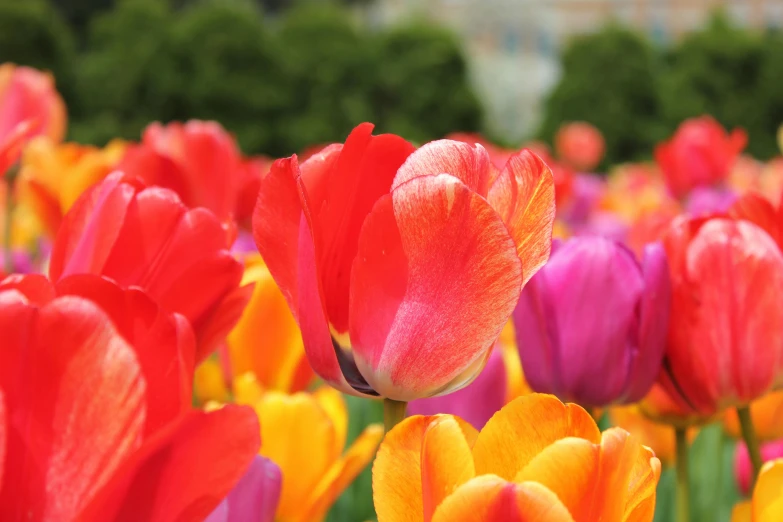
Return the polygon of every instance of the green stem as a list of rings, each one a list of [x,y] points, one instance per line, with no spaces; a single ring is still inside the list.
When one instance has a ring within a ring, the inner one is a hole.
[[[385,432],[388,433],[391,429],[405,418],[406,414],[407,402],[391,400],[392,399],[383,399],[384,409],[384,424]]]
[[[675,428],[676,446],[676,488],[677,522],[689,522],[690,518],[690,488],[688,466],[688,443],[685,428]]]
[[[753,472],[751,479],[751,491],[752,491],[763,464],[758,440],[756,436],[751,417],[749,406],[737,407],[737,412],[741,429],[742,436],[746,444],[752,465]]]
[[[4,271],[11,274],[14,270],[12,255],[12,222],[14,207],[14,199],[13,195],[16,176],[16,169],[12,166],[5,175],[6,190],[5,213],[5,218],[3,234],[3,243]]]

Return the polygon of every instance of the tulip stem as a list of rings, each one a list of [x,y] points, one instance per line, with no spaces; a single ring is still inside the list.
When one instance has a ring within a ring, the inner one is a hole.
[[[743,407],[738,407],[737,410],[742,436],[746,444],[752,465],[752,473],[750,485],[752,491],[763,464],[758,440],[756,435],[748,405]]]
[[[406,414],[407,402],[388,399],[383,399],[384,409],[384,424],[385,432],[388,433],[391,429],[405,418]]]
[[[689,522],[690,518],[690,488],[688,466],[688,442],[685,428],[675,428],[676,446],[676,488],[677,522]]]
[[[12,256],[12,222],[14,207],[13,192],[16,175],[16,171],[15,167],[11,167],[5,175],[6,190],[5,199],[5,214],[3,236],[3,254],[4,264],[3,269],[8,274],[14,272],[14,266]]]

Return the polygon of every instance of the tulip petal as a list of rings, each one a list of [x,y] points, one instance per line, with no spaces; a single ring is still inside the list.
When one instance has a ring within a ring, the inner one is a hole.
[[[43,306],[56,297],[54,285],[42,274],[13,274],[0,281],[0,291],[5,290],[18,290],[30,302],[40,306]]]
[[[129,459],[124,462],[122,466],[78,520],[112,520],[118,522],[133,522],[141,520],[156,522],[203,520],[215,509],[242,477],[255,457],[260,445],[258,420],[252,409],[244,406],[229,405],[211,412],[193,410],[157,432]]]
[[[327,471],[341,456],[342,447],[338,448],[336,442],[337,436],[336,429],[327,413],[312,396],[304,393],[288,395],[277,392],[267,392],[255,407],[261,424],[261,436],[263,443],[261,454],[273,460],[281,469],[283,476],[283,483],[278,515],[283,520],[293,519],[302,510],[304,501],[309,498],[316,486]]]
[[[492,416],[503,407],[506,402],[508,387],[507,369],[504,360],[504,349],[496,345],[485,367],[478,377],[469,385],[462,389],[450,394],[413,401],[408,405],[408,414],[431,415],[442,413],[457,416],[467,421],[477,429],[481,429]]]
[[[450,175],[416,177],[380,200],[368,218],[362,231],[359,253],[353,267],[351,290],[351,339],[357,364],[370,385],[383,396],[398,400],[408,400],[459,388],[467,384],[476,373],[459,382],[451,382],[474,364],[483,363],[518,300],[522,273],[515,247],[504,224],[483,198]]]
[[[124,290],[108,279],[90,274],[79,274],[61,279],[56,286],[58,295],[72,295],[84,297],[99,305],[109,316],[121,335],[133,346],[146,383],[147,401],[145,436],[149,435],[191,408],[192,400],[195,345],[193,333],[186,319],[182,315],[165,313],[147,294],[136,288]]]
[[[464,184],[478,194],[486,197],[491,169],[491,161],[485,148],[479,142],[473,145],[463,142],[444,139],[430,142],[424,145],[411,154],[397,172],[392,185],[392,190],[417,177],[426,176],[436,176],[440,174],[448,174],[459,179]]]
[[[7,413],[4,486],[0,491],[0,512],[9,520],[74,520],[80,508],[94,496],[138,445],[144,424],[145,408],[144,401],[145,387],[141,371],[132,349],[117,333],[108,317],[94,304],[79,297],[61,297],[40,308],[32,307],[17,290],[0,292],[0,354],[4,363],[0,368],[0,387],[3,391]]]
[[[780,236],[783,232],[781,220],[783,215],[778,212],[770,201],[759,194],[750,192],[743,195],[732,205],[728,212],[730,216],[736,219],[743,219],[752,222],[766,231],[779,245],[783,244],[783,237]]]
[[[545,448],[530,461],[514,478],[514,482],[519,483],[533,481],[541,484],[556,494],[560,500],[577,521],[582,520],[589,521],[581,516],[589,507],[592,497],[593,482],[597,474],[599,461],[598,446],[587,440],[574,437],[567,437],[554,442]]]
[[[338,454],[342,452],[346,442],[348,427],[348,411],[344,400],[341,393],[332,387],[326,386],[322,386],[311,394],[330,419],[335,429],[335,450]]]
[[[638,352],[632,360],[628,375],[629,382],[625,385],[625,402],[637,402],[645,396],[657,378],[665,350],[669,319],[671,296],[671,285],[667,260],[665,251],[660,243],[653,243],[645,246],[642,261],[642,276],[644,280],[644,286],[639,313]]]
[[[780,520],[783,515],[783,458],[768,462],[763,466],[753,493],[752,504],[752,513],[754,522],[775,522]]]
[[[308,206],[310,223],[317,246],[318,260],[318,271],[323,291],[323,297],[329,322],[338,333],[345,333],[348,329],[349,287],[352,262],[357,254],[359,234],[363,223],[378,199],[389,192],[397,170],[414,150],[412,145],[398,136],[389,134],[372,136],[373,124],[365,123],[356,127],[348,137],[335,163],[326,175],[324,201],[320,208],[311,207],[317,203],[306,194],[304,200]],[[304,192],[308,190],[305,186],[299,188]]]
[[[383,429],[381,425],[374,424],[367,427],[357,438],[345,454],[328,470],[314,490],[310,504],[299,518],[300,522],[307,522],[317,520],[322,520],[329,509],[345,490],[356,478],[372,460],[383,437]]]
[[[211,513],[205,522],[273,522],[281,490],[282,476],[279,468],[270,460],[260,456],[256,456],[245,474],[231,491],[223,502]]]
[[[431,522],[573,522],[571,515],[555,494],[540,484],[533,482],[527,482],[519,484],[508,482],[494,475],[484,475],[475,478],[462,485],[439,506]]]
[[[510,157],[499,177],[490,188],[488,198],[490,203],[498,212],[508,227],[515,242],[519,257],[523,264],[523,285],[527,282],[549,258],[555,213],[555,197],[554,180],[551,169],[536,155],[528,149],[524,149]]]
[[[556,441],[568,437],[579,437],[594,443],[600,443],[600,432],[591,416],[582,408],[574,404],[564,404],[554,397],[540,394],[533,394],[515,399],[492,417],[480,433],[473,448],[473,453],[477,475],[488,474],[495,474],[507,480],[511,480],[538,454],[545,448]],[[531,431],[531,425],[537,429]]]
[[[737,504],[733,507],[730,522],[753,522],[752,507],[751,501],[745,501]]]
[[[689,380],[678,383],[689,403],[704,414],[710,414],[721,408],[744,403],[766,393],[772,385],[780,367],[783,348],[783,332],[778,326],[777,311],[783,309],[783,257],[771,237],[758,227],[748,222],[712,219],[702,225],[688,247],[684,259],[687,279],[675,284],[670,321],[667,359],[672,375],[689,375]]]
[[[259,261],[246,268],[242,284],[254,283],[252,296],[239,321],[227,338],[230,351],[232,373],[238,376],[251,371],[266,388],[290,392],[300,391],[313,379],[313,373],[306,359],[300,331],[282,293],[276,284],[267,267]]]
[[[2,389],[0,389],[0,491],[2,491],[5,466],[5,460],[7,442],[9,429],[7,415],[7,409]]]
[[[299,231],[302,209],[296,179],[299,174],[299,167],[296,156],[289,158],[277,160],[272,165],[268,174],[262,178],[255,208],[253,214],[253,235],[256,246],[294,314],[298,312],[298,257]]]
[[[412,416],[404,420],[387,433],[378,451],[373,467],[373,499],[379,522],[421,522],[424,511],[424,493],[426,489],[440,498],[449,481],[463,480],[469,456],[464,451],[469,451],[477,435],[474,428],[457,417],[447,416]],[[432,444],[426,444],[426,456],[423,450],[430,424],[444,422],[443,426],[434,431]],[[428,479],[428,487],[423,484],[426,472]]]
[[[575,518],[587,522],[594,520],[600,516],[606,520],[621,520],[629,522],[642,522],[651,520],[654,514],[657,484],[660,476],[661,465],[650,449],[641,445],[637,439],[621,428],[610,428],[602,434],[600,457],[600,469],[594,483],[593,497],[590,509]]]
[[[119,236],[133,197],[137,191],[135,186],[122,182],[122,173],[117,173],[108,177],[104,182],[83,195],[65,217],[55,240],[53,247],[49,270],[50,276],[54,281],[64,276],[76,273],[100,273],[110,256],[115,242]]]

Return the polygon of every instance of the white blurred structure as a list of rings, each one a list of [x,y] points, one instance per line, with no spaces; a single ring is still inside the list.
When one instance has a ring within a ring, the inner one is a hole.
[[[758,27],[783,27],[783,0],[376,0],[369,12],[372,23],[385,25],[413,17],[436,21],[454,30],[462,39],[468,56],[473,84],[485,106],[488,127],[512,139],[521,140],[532,132],[540,120],[543,97],[557,81],[560,73],[557,57],[561,47],[571,36],[596,30],[609,20],[618,20],[647,33],[654,42],[663,43],[701,26],[716,8],[723,7],[736,24]]]

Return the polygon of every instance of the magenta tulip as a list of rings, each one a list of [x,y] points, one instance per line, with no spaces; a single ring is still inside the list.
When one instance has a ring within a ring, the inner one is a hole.
[[[244,475],[229,494],[207,518],[205,522],[242,522],[246,521],[261,522],[274,522],[275,514],[279,500],[282,484],[282,476],[279,468],[273,461],[261,456],[256,456]]]
[[[574,238],[554,249],[549,262],[530,281],[523,291],[513,317],[517,334],[517,343],[526,377],[533,390],[553,394],[565,401],[572,401],[588,407],[600,407],[638,401],[647,393],[658,375],[665,347],[671,293],[667,261],[662,246],[658,244],[647,245],[641,265],[628,248],[617,242],[598,237]]]

